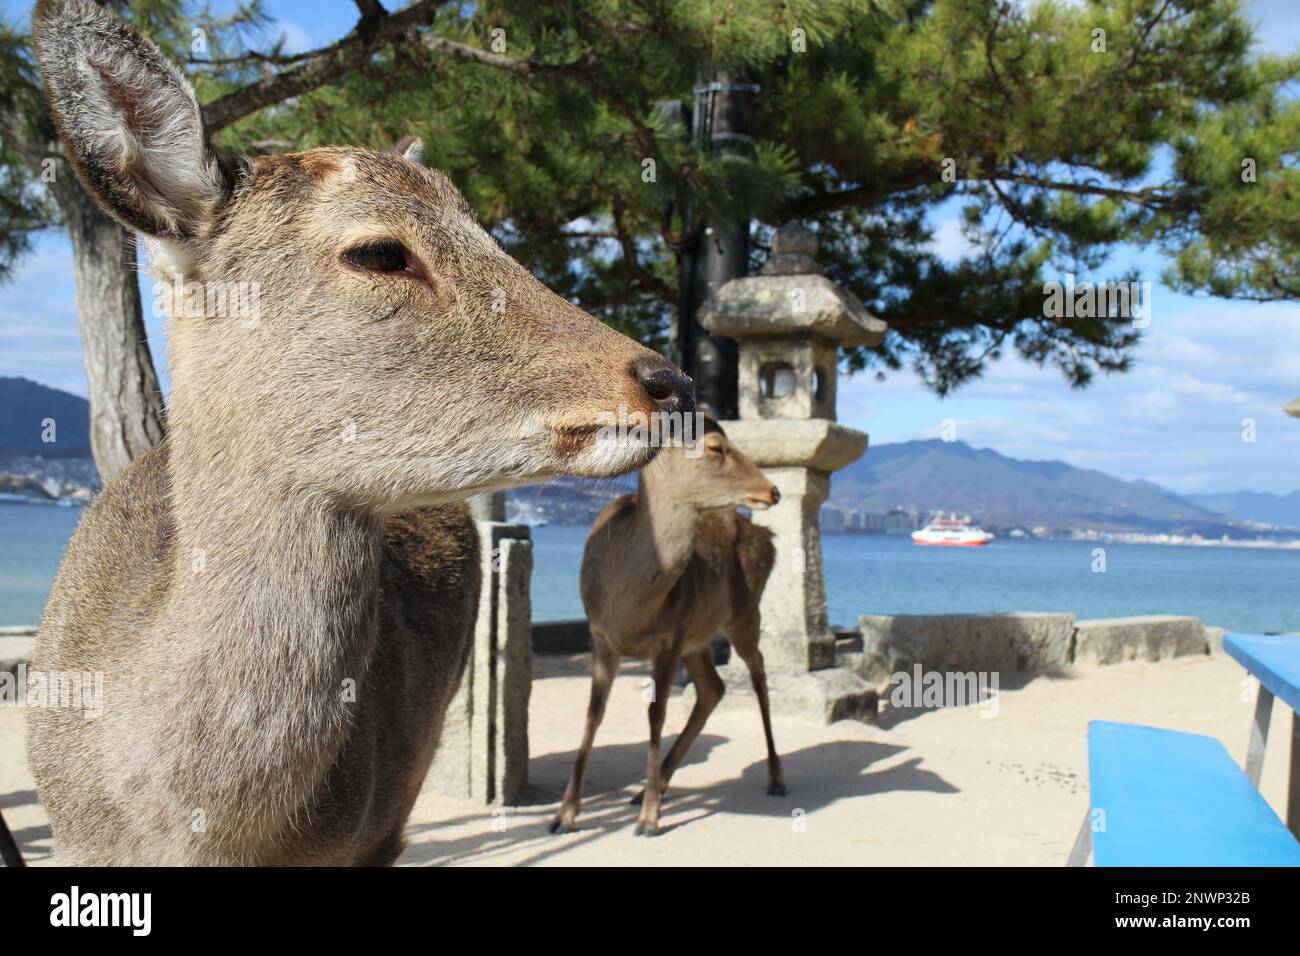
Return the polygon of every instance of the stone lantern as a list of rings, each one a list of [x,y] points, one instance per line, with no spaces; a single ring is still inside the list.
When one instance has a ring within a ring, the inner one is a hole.
[[[778,560],[762,600],[763,654],[770,668],[808,675],[835,667],[835,639],[828,625],[820,541],[820,508],[828,496],[830,474],[856,460],[867,450],[868,435],[836,423],[835,405],[839,347],[880,345],[888,327],[869,314],[859,299],[826,278],[814,259],[819,245],[814,232],[792,222],[778,229],[763,275],[733,279],[722,286],[700,309],[700,321],[710,332],[736,340],[739,348],[739,420],[721,423],[731,440],[757,463],[782,492],[777,507],[754,514],[754,521],[773,529]],[[846,671],[824,675],[842,691],[858,692]],[[841,705],[834,716],[846,716]]]

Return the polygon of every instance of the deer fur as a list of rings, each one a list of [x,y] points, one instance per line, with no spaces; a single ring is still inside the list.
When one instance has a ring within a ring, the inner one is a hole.
[[[418,164],[419,144],[403,141],[397,153],[335,147],[253,159],[220,156],[208,146],[195,96],[180,72],[148,41],[96,6],[74,0],[41,0],[33,16],[36,50],[62,143],[85,186],[109,213],[143,234],[163,288],[190,283],[254,283],[261,314],[231,317],[169,305],[170,396],[167,439],[110,482],[85,514],[69,545],[42,622],[32,670],[103,673],[105,700],[98,720],[67,709],[31,709],[28,728],[29,759],[54,831],[57,861],[84,864],[388,864],[402,852],[402,829],[434,753],[444,714],[467,662],[480,582],[477,533],[460,501],[470,495],[561,475],[610,476],[645,465],[655,453],[643,436],[613,434],[599,424],[620,407],[646,415],[690,410],[689,383],[671,365],[549,291],[489,238],[449,179]]]
[[[785,795],[781,765],[773,739],[763,658],[758,646],[760,625],[759,601],[776,558],[771,533],[734,509],[765,509],[779,502],[779,491],[745,455],[733,446],[713,419],[706,418],[698,442],[669,446],[640,476],[640,492],[613,500],[596,519],[587,540],[581,571],[581,593],[590,625],[593,653],[593,680],[585,730],[566,792],[551,832],[574,830],[588,758],[621,657],[630,656],[651,661],[654,694],[649,706],[650,739],[645,790],[638,799],[642,807],[635,833],[650,836],[658,832],[661,798],[673,774],[725,691],[714,664],[711,638],[723,634],[749,669],[761,712],[768,755],[769,795]],[[696,701],[683,731],[660,763],[660,741],[668,696],[679,663],[684,664],[696,687]]]

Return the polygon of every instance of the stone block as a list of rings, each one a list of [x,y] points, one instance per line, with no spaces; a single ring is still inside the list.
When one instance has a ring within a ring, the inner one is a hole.
[[[35,647],[35,636],[0,636],[0,671],[15,673],[20,664],[26,664],[30,665]]]
[[[1223,652],[1223,636],[1228,633],[1230,629],[1206,625],[1204,629],[1207,641],[1209,653],[1216,654]]]
[[[1070,664],[1075,622],[1073,614],[1014,612],[1002,614],[917,615],[863,615],[859,622],[863,640],[863,656],[858,665],[858,674],[871,681],[886,681],[892,673],[909,670],[917,663],[929,671],[977,671],[992,672],[1041,671],[1065,668]]]
[[[1210,653],[1210,646],[1205,629],[1197,618],[1182,616],[1139,616],[1079,621],[1077,627],[1075,662],[1080,665],[1104,665],[1136,660],[1155,661],[1181,656]]]
[[[569,655],[589,652],[591,648],[589,623],[585,618],[535,623],[531,625],[531,638],[533,653],[543,655]]]

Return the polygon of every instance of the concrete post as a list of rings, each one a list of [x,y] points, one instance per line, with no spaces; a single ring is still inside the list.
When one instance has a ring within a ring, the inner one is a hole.
[[[461,686],[449,707],[438,752],[422,789],[443,795],[498,804],[515,802],[527,781],[528,745],[528,705],[531,688],[531,611],[529,587],[532,567],[532,544],[528,527],[480,520],[479,529],[483,578],[472,652]]]

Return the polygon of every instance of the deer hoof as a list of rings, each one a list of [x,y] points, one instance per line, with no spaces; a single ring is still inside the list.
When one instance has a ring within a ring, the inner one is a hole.
[[[629,803],[635,806],[639,806],[643,803],[644,797],[644,789],[632,797]]]
[[[771,782],[767,789],[767,796],[783,797],[787,796],[787,792],[783,783],[779,782]]]
[[[552,834],[557,834],[574,832],[577,828],[575,822],[571,821],[566,821],[561,818],[557,818],[550,823],[548,830]]]
[[[640,820],[637,825],[634,831],[634,836],[652,837],[657,836],[659,832],[658,824],[655,822]]]

